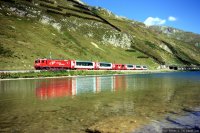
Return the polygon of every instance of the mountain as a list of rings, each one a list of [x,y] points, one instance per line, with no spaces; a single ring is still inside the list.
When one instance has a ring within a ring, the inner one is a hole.
[[[193,45],[197,47],[200,47],[200,35],[198,34],[197,34],[190,32],[185,32],[185,31],[170,27],[164,26],[152,26],[149,28],[158,33],[161,33],[167,35],[167,36],[175,39],[178,40],[182,41],[189,44]]]
[[[107,10],[100,7],[92,7],[78,0],[0,0],[0,58],[1,62],[0,66],[0,70],[11,69],[33,69],[33,63],[36,58],[50,58],[88,60],[118,63],[144,64],[149,66],[152,69],[156,69],[159,65],[184,64],[191,65],[189,64],[200,65],[200,60],[199,35],[181,31],[181,34],[174,33],[170,35],[163,32],[166,30],[161,31],[162,28],[156,28],[148,27],[142,23],[118,16]],[[191,38],[187,39],[189,33]]]

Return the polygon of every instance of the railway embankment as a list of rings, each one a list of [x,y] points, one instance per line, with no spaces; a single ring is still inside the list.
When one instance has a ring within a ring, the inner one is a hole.
[[[106,70],[72,70],[54,71],[49,71],[31,70],[11,71],[0,71],[0,80],[18,79],[28,79],[45,78],[59,78],[66,77],[83,76],[93,76],[110,75],[118,75],[135,74],[140,74],[153,73],[170,72],[177,72],[174,70],[162,69],[164,70],[108,70],[110,71]]]

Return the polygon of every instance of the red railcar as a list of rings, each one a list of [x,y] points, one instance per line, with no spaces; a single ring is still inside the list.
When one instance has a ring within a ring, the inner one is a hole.
[[[121,64],[114,64],[113,70],[123,70],[123,66],[125,65]]]
[[[35,64],[34,66],[36,70],[42,70],[57,69],[73,69],[74,67],[74,65],[75,61],[71,60],[64,60],[48,59],[37,59],[36,61],[35,59]]]

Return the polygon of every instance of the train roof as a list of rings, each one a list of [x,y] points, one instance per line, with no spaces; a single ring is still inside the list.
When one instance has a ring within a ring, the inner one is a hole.
[[[97,62],[100,63],[111,64],[113,63],[107,62]]]
[[[76,60],[76,62],[94,62],[92,61],[88,61]]]
[[[44,58],[39,58],[34,60],[67,60],[65,59],[56,59]]]

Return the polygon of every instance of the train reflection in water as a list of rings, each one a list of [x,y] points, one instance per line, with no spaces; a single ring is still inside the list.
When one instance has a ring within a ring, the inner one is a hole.
[[[112,91],[125,90],[127,87],[126,77],[124,76],[104,76],[100,77],[80,77],[64,79],[49,79],[38,83],[36,89],[36,95],[41,99],[46,99],[55,97],[72,96],[73,96],[85,93],[96,93],[104,91]]]

